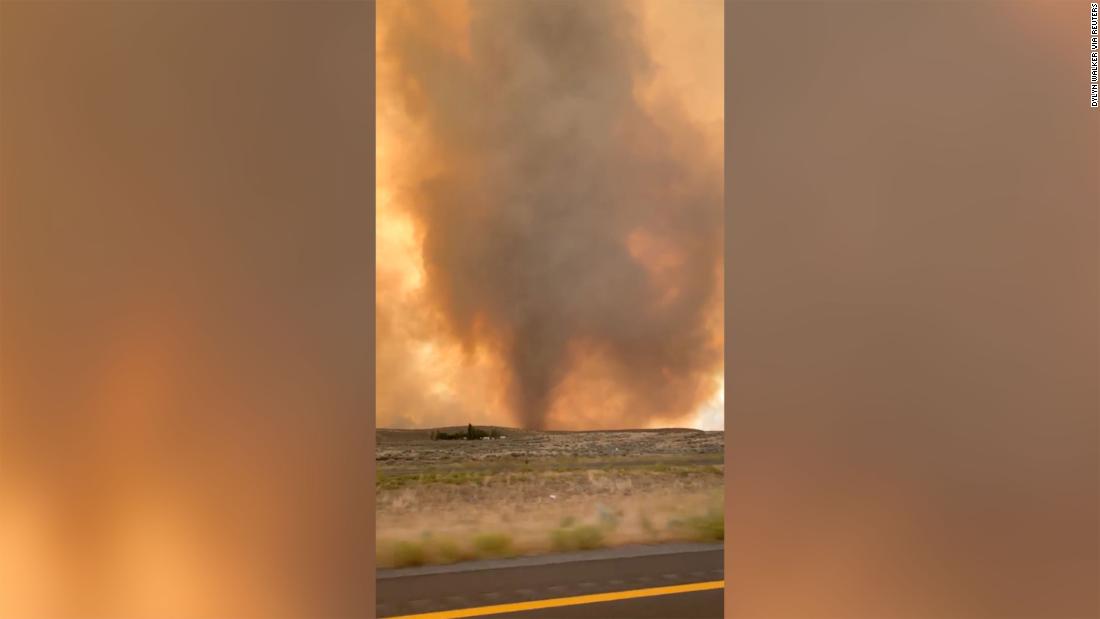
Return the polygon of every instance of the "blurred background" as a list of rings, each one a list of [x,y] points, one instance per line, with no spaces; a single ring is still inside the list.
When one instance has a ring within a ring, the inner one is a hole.
[[[367,617],[374,601],[365,585],[372,561],[372,396],[373,222],[373,6],[363,3],[4,2],[0,8],[0,540],[0,616],[14,618]]]
[[[728,611],[732,617],[1084,618],[1098,616],[1098,343],[1098,208],[1100,204],[1098,118],[1088,101],[1088,3],[736,2],[727,5],[727,355]]]

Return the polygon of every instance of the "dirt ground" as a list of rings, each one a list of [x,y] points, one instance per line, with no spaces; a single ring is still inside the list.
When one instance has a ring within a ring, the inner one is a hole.
[[[654,543],[677,540],[713,540],[722,538],[723,459],[724,433],[677,429],[582,432],[541,432],[499,428],[500,440],[430,440],[431,430],[379,430],[377,434],[377,548],[380,567],[452,562],[475,558],[582,549],[629,543]],[[440,428],[450,433],[465,428]]]

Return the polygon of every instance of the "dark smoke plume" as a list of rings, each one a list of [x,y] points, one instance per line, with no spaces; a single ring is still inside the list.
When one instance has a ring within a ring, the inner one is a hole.
[[[418,131],[399,147],[408,148],[398,189],[399,199],[412,214],[421,234],[427,298],[450,334],[470,349],[489,350],[507,369],[507,394],[516,421],[528,428],[575,425],[581,415],[590,426],[638,425],[657,419],[683,419],[714,391],[714,376],[721,364],[720,287],[723,248],[721,160],[704,154],[703,136],[676,108],[643,105],[636,93],[654,73],[629,3],[597,0],[538,1],[476,0],[470,3],[467,46],[459,45],[440,31],[440,18],[427,2],[400,3],[380,59],[395,76],[399,95]],[[572,410],[580,402],[600,404],[602,410]]]

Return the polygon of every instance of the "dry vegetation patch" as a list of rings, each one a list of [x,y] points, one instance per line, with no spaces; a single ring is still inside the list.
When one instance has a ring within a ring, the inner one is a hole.
[[[378,565],[390,567],[453,562],[477,558],[584,549],[630,543],[652,543],[676,540],[722,540],[723,433],[680,430],[603,432],[524,432],[501,427],[505,439],[497,441],[432,441],[428,431],[379,431],[377,493]]]

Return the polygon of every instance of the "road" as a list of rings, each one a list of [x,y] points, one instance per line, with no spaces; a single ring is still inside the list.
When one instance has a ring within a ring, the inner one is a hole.
[[[377,571],[377,618],[425,615],[424,619],[485,616],[519,619],[720,619],[723,615],[723,544],[669,544],[656,546],[637,546],[533,557],[470,562],[455,565],[383,570]],[[442,612],[471,609],[460,613]]]

